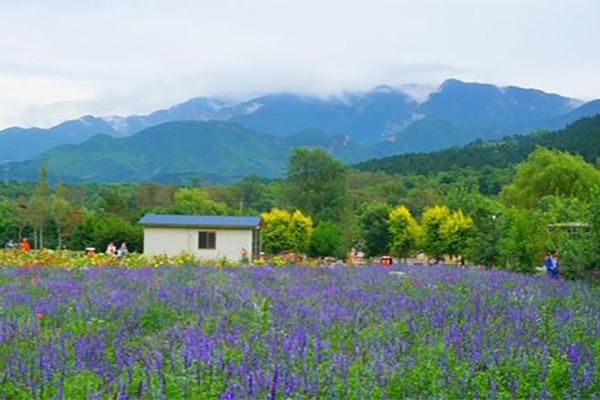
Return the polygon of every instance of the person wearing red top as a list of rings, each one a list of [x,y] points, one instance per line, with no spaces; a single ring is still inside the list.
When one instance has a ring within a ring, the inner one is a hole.
[[[20,244],[21,250],[24,252],[29,252],[31,247],[30,248],[30,244],[27,239],[28,238],[23,238]]]

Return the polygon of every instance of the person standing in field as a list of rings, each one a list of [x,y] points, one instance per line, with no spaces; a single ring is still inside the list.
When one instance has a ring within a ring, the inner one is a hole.
[[[16,244],[14,242],[12,238],[9,238],[4,247],[5,249],[10,250],[14,249],[16,248]]]
[[[24,238],[21,240],[20,247],[23,252],[29,252],[31,248],[30,243],[29,243],[27,238]]]
[[[559,271],[560,265],[558,257],[558,253],[554,250],[552,250],[547,256],[545,259],[545,265],[547,272],[548,276],[552,278],[558,278],[559,276]]]

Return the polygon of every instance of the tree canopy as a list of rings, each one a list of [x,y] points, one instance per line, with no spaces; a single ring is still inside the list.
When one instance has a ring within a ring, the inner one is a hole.
[[[297,208],[319,220],[328,220],[339,221],[344,208],[346,197],[345,175],[346,169],[340,161],[336,160],[322,148],[294,148],[289,158],[286,185],[286,196],[291,208]]]
[[[538,147],[525,161],[517,166],[515,178],[510,184],[504,187],[501,193],[501,197],[507,204],[525,208],[533,208],[541,198],[548,195],[552,195],[564,197],[575,197],[584,201],[589,201],[594,188],[600,185],[600,172],[586,162],[579,156],[555,150]]]

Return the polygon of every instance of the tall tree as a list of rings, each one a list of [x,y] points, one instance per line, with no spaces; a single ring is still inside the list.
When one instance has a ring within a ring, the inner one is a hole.
[[[332,256],[338,258],[344,258],[346,252],[342,245],[342,238],[338,227],[334,223],[327,221],[320,221],[316,226],[313,231],[310,247],[310,256],[323,257]]]
[[[450,215],[450,210],[445,206],[438,206],[440,205],[426,208],[422,216],[423,237],[422,246],[425,253],[439,261],[446,254],[447,244],[441,228]]]
[[[193,214],[216,215],[223,215],[228,213],[227,205],[223,203],[213,201],[202,189],[194,188],[181,188],[176,191],[174,195],[174,202],[171,206],[167,207],[167,211],[176,214]]]
[[[461,262],[464,262],[464,257],[469,241],[473,234],[474,228],[474,223],[470,216],[465,215],[462,210],[459,209],[452,212],[442,223],[440,230],[446,245],[445,251],[448,255],[461,258]]]
[[[40,248],[44,247],[44,230],[48,222],[50,210],[48,199],[49,191],[49,187],[47,171],[47,167],[43,166],[40,169],[37,183],[31,200],[29,204],[29,212],[34,230],[34,244],[35,248]]]
[[[289,158],[286,185],[286,197],[290,205],[312,216],[317,220],[339,221],[344,209],[346,198],[345,168],[341,162],[335,159],[322,148],[295,148]]]
[[[593,188],[600,185],[600,172],[586,162],[579,156],[575,156],[565,152],[538,147],[529,157],[526,161],[518,165],[516,175],[512,183],[504,187],[501,193],[501,197],[507,204],[525,208],[533,208],[540,199],[547,195],[553,195],[565,197],[576,197],[585,201],[590,201]]]
[[[272,203],[267,197],[267,186],[257,175],[251,175],[244,178],[233,186],[233,191],[237,205],[240,210],[246,209],[263,210],[271,208]]]
[[[513,271],[525,273],[534,273],[536,267],[540,265],[543,259],[544,254],[548,249],[549,244],[548,241],[549,236],[546,226],[546,222],[542,217],[539,211],[535,210],[525,210],[514,208],[502,215],[503,235],[500,241],[500,249],[503,260],[503,264],[509,269]]]
[[[304,214],[299,210],[295,210],[291,215],[291,219],[289,227],[290,237],[292,241],[293,249],[297,252],[303,253],[307,251],[310,244],[313,231],[313,221],[311,217]]]
[[[70,203],[66,199],[66,188],[63,182],[60,182],[57,187],[51,201],[50,206],[52,220],[55,222],[57,236],[58,248],[62,248],[65,234],[69,234],[74,222],[74,210]]]
[[[391,242],[390,249],[393,255],[402,258],[407,258],[416,251],[421,235],[421,228],[413,217],[408,208],[400,204],[389,212],[389,230],[391,238]]]
[[[11,207],[9,209],[11,217],[18,229],[18,233],[17,238],[19,241],[23,238],[24,230],[30,225],[31,221],[28,208],[29,208],[29,199],[23,194],[19,194],[15,200],[15,201],[10,203]]]
[[[389,221],[389,216],[390,208],[387,204],[381,203],[367,203],[362,206],[359,219],[360,231],[360,235],[363,241],[365,254],[369,257],[383,255],[388,252],[390,240]]]

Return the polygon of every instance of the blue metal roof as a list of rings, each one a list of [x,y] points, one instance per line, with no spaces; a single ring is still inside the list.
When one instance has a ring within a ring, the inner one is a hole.
[[[208,227],[228,227],[255,228],[260,224],[261,218],[258,216],[221,216],[199,215],[171,215],[147,214],[140,219],[140,224],[144,225],[165,226],[179,226]]]

